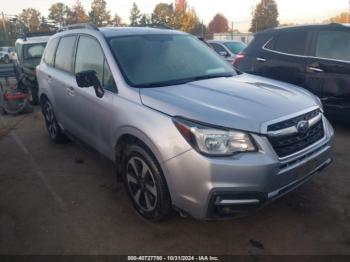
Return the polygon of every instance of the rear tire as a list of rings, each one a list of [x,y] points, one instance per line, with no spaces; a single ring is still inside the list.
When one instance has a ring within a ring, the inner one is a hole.
[[[67,141],[68,139],[67,138],[58,124],[56,117],[54,113],[53,108],[49,100],[45,99],[42,104],[42,111],[44,116],[47,129],[50,138],[53,142],[58,143],[62,143]]]
[[[153,155],[145,146],[139,144],[127,145],[125,153],[123,173],[123,179],[125,187],[136,211],[143,217],[151,221],[156,222],[168,219],[173,212],[172,207],[171,200],[166,181],[158,163]]]
[[[38,105],[39,103],[38,91],[38,87],[36,86],[31,86],[30,88],[32,100],[31,98],[31,104],[34,105]]]

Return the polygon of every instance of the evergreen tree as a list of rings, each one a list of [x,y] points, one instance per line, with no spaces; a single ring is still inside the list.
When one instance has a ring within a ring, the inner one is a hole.
[[[80,0],[76,0],[76,4],[72,7],[72,9],[69,13],[67,19],[67,24],[72,24],[83,23],[88,22],[89,18],[86,13],[84,8],[81,3]]]
[[[147,25],[151,24],[151,20],[150,18],[147,14],[143,14],[140,19],[139,24],[140,25],[144,26]]]
[[[250,29],[249,31],[254,33],[257,32],[262,31],[266,29],[275,27],[279,25],[278,18],[278,10],[276,2],[273,0],[261,0],[261,1],[257,6],[254,12],[254,15],[252,20]]]
[[[93,2],[91,4],[91,10],[89,13],[89,17],[91,22],[97,26],[101,26],[109,24],[111,18],[110,13],[111,12],[106,9],[106,1],[104,0],[93,0]]]
[[[124,25],[121,18],[118,14],[115,14],[111,22],[112,25],[118,27],[118,26],[122,26]]]
[[[140,18],[141,20],[142,15],[138,7],[134,1],[132,8],[130,12],[130,25],[132,26],[139,25],[140,23]]]
[[[49,9],[49,13],[48,18],[54,22],[57,26],[61,27],[65,25],[67,21],[67,18],[70,12],[71,12],[70,8],[66,5],[62,3],[58,2],[59,3],[52,4]]]
[[[172,4],[160,3],[156,5],[151,16],[152,22],[154,24],[159,24],[166,25],[172,27],[174,26],[174,9]]]

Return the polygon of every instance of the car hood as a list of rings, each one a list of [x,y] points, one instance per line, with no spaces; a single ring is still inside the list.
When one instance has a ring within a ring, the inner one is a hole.
[[[218,78],[193,82],[181,85],[153,88],[146,88],[140,89],[141,100],[144,105],[172,116],[178,116],[214,125],[243,130],[260,133],[263,122],[269,121],[313,107],[318,105],[314,95],[303,89],[289,84],[265,78],[246,74],[243,74],[232,77],[226,78]]]

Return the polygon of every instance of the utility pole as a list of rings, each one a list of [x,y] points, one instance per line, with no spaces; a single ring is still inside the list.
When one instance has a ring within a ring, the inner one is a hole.
[[[231,26],[231,40],[233,40],[234,33],[233,30],[234,23],[232,19]],[[349,0],[349,1],[350,1],[350,0]]]
[[[201,36],[204,40],[204,24],[202,19],[201,24]],[[349,0],[349,1],[350,1],[350,0]]]
[[[2,13],[2,19],[3,27],[6,39],[8,42],[8,37],[6,25],[5,16],[3,12]]]
[[[349,25],[350,23],[350,0],[349,0],[348,5],[348,10],[349,8],[348,13],[348,17],[347,15],[348,19],[347,18]]]

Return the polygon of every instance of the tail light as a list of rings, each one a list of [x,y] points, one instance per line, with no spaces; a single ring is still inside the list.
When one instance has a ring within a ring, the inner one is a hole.
[[[244,52],[240,52],[235,58],[233,62],[233,66],[237,66],[239,62],[245,58],[245,54]]]

